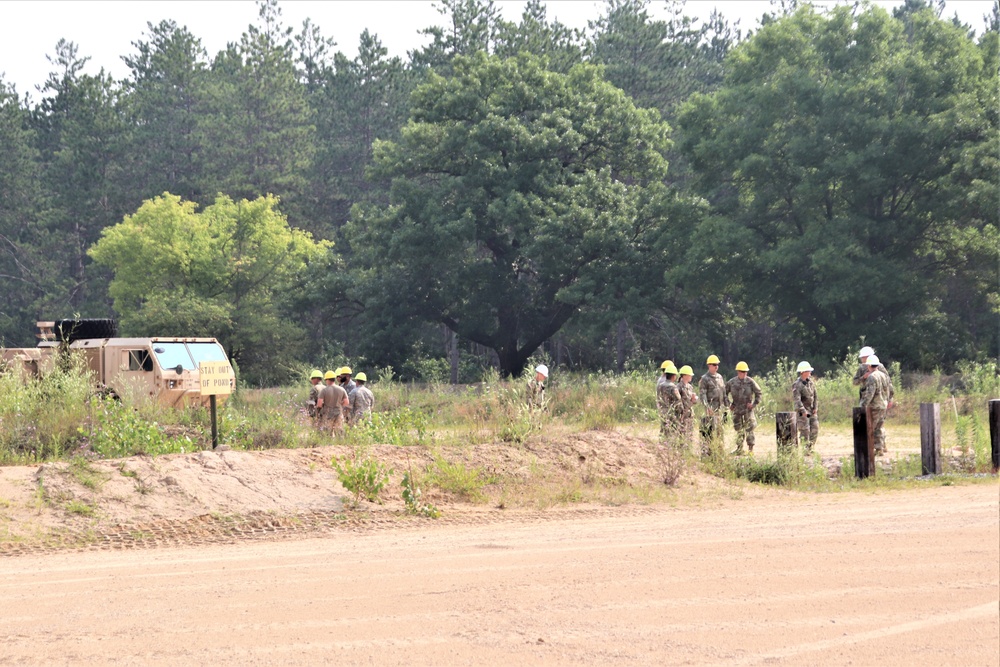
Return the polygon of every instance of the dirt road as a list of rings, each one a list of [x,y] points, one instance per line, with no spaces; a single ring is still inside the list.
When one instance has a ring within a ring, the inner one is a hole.
[[[0,664],[465,664],[996,665],[1000,659],[1000,495],[995,484],[872,494],[796,495],[731,502],[724,507],[631,511],[627,508],[568,513],[566,519],[489,524],[444,525],[421,521],[409,527],[304,539],[192,548],[21,556],[0,560]]]

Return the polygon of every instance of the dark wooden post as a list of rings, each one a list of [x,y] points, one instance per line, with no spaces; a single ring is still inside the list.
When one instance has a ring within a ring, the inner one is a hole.
[[[994,399],[989,401],[989,419],[993,473],[1000,471],[1000,399]]]
[[[875,467],[874,445],[872,434],[870,412],[865,408],[858,407],[853,409],[853,422],[855,469],[856,477],[862,479],[874,475]]]
[[[920,418],[922,475],[941,474],[941,442],[940,405],[936,403],[920,403]]]
[[[777,450],[778,454],[786,454],[796,449],[798,445],[796,416],[796,412],[779,412],[775,413]]]

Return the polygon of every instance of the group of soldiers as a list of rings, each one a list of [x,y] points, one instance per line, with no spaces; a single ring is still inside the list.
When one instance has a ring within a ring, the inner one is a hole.
[[[749,374],[749,365],[742,360],[735,365],[736,376],[727,381],[718,373],[720,358],[713,354],[706,359],[707,372],[700,378],[698,388],[702,398],[693,389],[693,368],[688,365],[677,368],[673,361],[663,361],[656,388],[656,400],[661,422],[661,436],[672,445],[685,449],[694,440],[694,405],[700,402],[705,407],[699,430],[702,456],[710,455],[713,446],[721,446],[724,423],[731,417],[736,436],[736,448],[733,453],[739,455],[743,453],[744,441],[749,454],[754,450],[756,421],[755,409],[761,402],[762,394],[760,386]],[[860,406],[869,410],[873,427],[875,452],[878,456],[887,453],[884,427],[885,415],[893,400],[894,390],[888,374],[871,347],[866,346],[859,351],[859,367],[853,379],[855,385],[861,385]],[[819,430],[817,390],[812,375],[814,369],[807,360],[797,365],[797,377],[792,387],[793,401],[799,437],[807,454],[811,454],[817,442]]]
[[[306,408],[318,430],[329,431],[336,435],[343,434],[345,426],[358,423],[363,420],[370,420],[374,407],[374,395],[367,385],[367,376],[362,371],[352,378],[353,373],[351,368],[345,366],[323,373],[317,369],[312,370],[310,377],[311,386]]]

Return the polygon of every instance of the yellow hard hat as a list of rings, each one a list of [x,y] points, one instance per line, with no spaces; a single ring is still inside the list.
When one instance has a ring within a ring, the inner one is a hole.
[[[671,375],[671,374],[675,375],[679,372],[676,367],[672,361],[668,361],[663,369],[666,374]]]
[[[744,371],[748,372],[749,371],[749,367],[747,363],[743,361],[739,361],[741,362],[738,362],[735,368],[738,371]]]
[[[672,361],[670,360],[666,360],[661,364],[660,369],[662,370],[666,370],[669,366],[673,366],[674,365]]]
[[[719,365],[720,361],[719,357],[713,354],[707,358],[706,364],[714,364]]]
[[[679,370],[679,375],[689,375],[693,376],[693,368],[689,365],[683,365]]]
[[[310,375],[310,379],[323,379],[323,372],[317,369],[313,369]]]
[[[367,377],[365,373],[364,372],[360,372],[355,376],[355,380],[358,381],[367,382]]]
[[[335,379],[337,376],[336,372],[332,370],[329,370],[325,373],[324,378],[325,380]]]
[[[350,367],[346,366],[345,366],[340,369],[340,374],[352,375],[352,371]]]

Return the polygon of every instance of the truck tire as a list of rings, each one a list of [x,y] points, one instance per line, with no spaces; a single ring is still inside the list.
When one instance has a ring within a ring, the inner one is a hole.
[[[78,340],[112,338],[117,336],[118,329],[116,319],[90,318],[86,319],[62,319],[55,322],[54,330],[57,340],[69,343]]]

